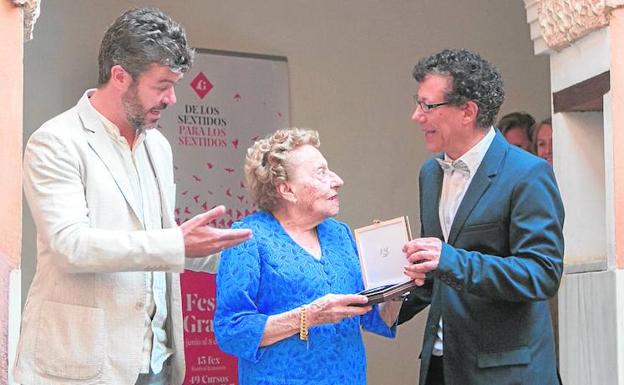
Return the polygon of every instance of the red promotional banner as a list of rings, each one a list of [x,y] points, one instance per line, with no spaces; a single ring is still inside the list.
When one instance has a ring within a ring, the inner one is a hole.
[[[243,167],[246,150],[257,139],[289,125],[287,58],[281,57],[197,49],[193,67],[176,89],[177,102],[161,121],[163,134],[168,138],[173,150],[176,190],[175,221],[181,223],[221,203],[227,207],[226,214],[210,225],[224,228],[255,211],[245,188]],[[238,385],[236,358],[221,352],[214,337],[213,318],[216,305],[215,274],[186,272],[181,275],[182,302],[184,319],[186,370],[184,385],[209,384]]]
[[[236,358],[221,351],[217,345],[214,334],[213,321],[216,304],[215,275],[187,271],[182,274],[181,282],[183,309],[183,316],[185,337],[186,373],[185,384],[212,384],[233,385],[238,384],[237,377],[237,362]]]

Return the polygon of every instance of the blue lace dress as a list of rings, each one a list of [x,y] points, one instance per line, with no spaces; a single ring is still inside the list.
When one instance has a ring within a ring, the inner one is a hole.
[[[309,342],[300,341],[298,334],[265,347],[259,345],[268,317],[297,308],[329,293],[348,294],[360,291],[363,286],[355,243],[348,226],[333,219],[325,219],[317,228],[322,254],[319,261],[296,243],[285,231],[270,212],[258,212],[234,224],[233,228],[249,228],[253,230],[253,239],[223,252],[217,276],[217,307],[214,320],[217,342],[222,350],[238,357],[239,385],[351,385],[366,385],[366,363],[364,346],[360,330],[361,326],[374,333],[389,337],[395,337],[395,328],[389,328],[381,318],[376,306],[364,316],[345,319],[340,323],[316,326],[309,329]]]

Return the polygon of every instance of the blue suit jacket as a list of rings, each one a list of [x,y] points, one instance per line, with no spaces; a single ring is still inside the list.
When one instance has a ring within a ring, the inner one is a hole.
[[[444,372],[446,385],[557,385],[554,339],[547,300],[557,293],[563,268],[563,234],[564,209],[552,170],[548,163],[506,142],[498,130],[460,205],[452,226],[447,243],[443,243],[438,269],[430,274],[425,285],[412,293],[402,307],[399,322],[405,322],[430,304],[421,355],[420,384],[425,382],[439,319],[444,318]],[[420,171],[421,236],[443,238],[438,211],[443,174],[435,159],[430,159]]]

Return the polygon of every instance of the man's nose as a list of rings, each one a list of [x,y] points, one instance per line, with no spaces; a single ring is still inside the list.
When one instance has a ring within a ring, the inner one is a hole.
[[[417,104],[411,117],[411,119],[414,121],[421,123],[424,118],[424,113],[423,113],[421,108],[419,108],[419,104],[418,106]]]
[[[166,94],[162,102],[168,105],[172,105],[176,103],[178,101],[177,100],[174,87],[171,87],[170,91]]]

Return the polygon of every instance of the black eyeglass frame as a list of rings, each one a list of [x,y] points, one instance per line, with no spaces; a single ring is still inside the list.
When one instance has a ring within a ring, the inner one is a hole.
[[[413,98],[414,99],[414,103],[418,106],[420,106],[421,110],[426,113],[433,109],[434,109],[441,106],[452,104],[450,101],[448,101],[437,103],[431,103],[431,104],[421,101],[417,99],[417,95],[414,95]]]

